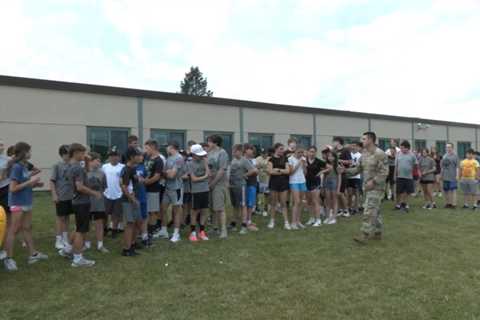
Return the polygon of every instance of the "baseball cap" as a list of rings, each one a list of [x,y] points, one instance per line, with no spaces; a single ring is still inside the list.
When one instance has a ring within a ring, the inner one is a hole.
[[[119,155],[118,148],[115,146],[113,146],[109,151],[107,155],[108,156],[117,156]]]
[[[196,144],[192,146],[191,147],[191,153],[197,156],[203,156],[207,155],[207,153],[200,144]]]

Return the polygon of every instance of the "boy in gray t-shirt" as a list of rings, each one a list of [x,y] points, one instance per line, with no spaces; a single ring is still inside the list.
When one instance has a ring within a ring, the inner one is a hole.
[[[400,148],[400,152],[397,154],[395,164],[396,191],[397,195],[397,203],[395,209],[402,210],[407,213],[409,209],[408,200],[409,196],[415,192],[415,185],[413,177],[413,172],[415,168],[418,164],[417,160],[415,156],[410,150],[410,143],[406,140],[401,143]]]
[[[190,164],[188,173],[190,177],[191,181],[192,205],[191,226],[191,231],[189,239],[191,242],[195,242],[199,240],[208,240],[208,237],[205,231],[205,225],[208,217],[209,199],[209,183],[208,181],[210,173],[208,162],[206,158],[207,152],[198,144],[194,144],[191,148],[193,158]],[[197,217],[200,216],[200,231],[197,238],[196,226],[197,228]]]
[[[73,183],[69,174],[71,165],[70,164],[70,159],[68,153],[68,145],[63,145],[59,147],[59,154],[62,160],[53,166],[50,181],[50,188],[52,199],[56,208],[56,235],[55,248],[59,250],[64,248],[65,244],[69,244],[68,229],[68,216],[73,214],[72,202],[73,196]]]
[[[441,169],[441,175],[443,182],[443,190],[445,195],[446,201],[445,208],[456,208],[456,191],[458,187],[457,182],[459,163],[459,158],[454,152],[454,148],[452,143],[447,143],[446,148],[446,153],[443,157],[440,163]]]
[[[97,245],[97,250],[103,253],[107,253],[109,252],[104,246],[104,221],[108,220],[105,210],[105,199],[102,195],[100,199],[90,195],[90,213],[95,222],[95,226]],[[89,155],[90,159],[89,164],[89,169],[87,173],[87,183],[88,187],[102,194],[106,188],[106,178],[105,174],[101,168],[102,164],[100,155],[92,151]]]

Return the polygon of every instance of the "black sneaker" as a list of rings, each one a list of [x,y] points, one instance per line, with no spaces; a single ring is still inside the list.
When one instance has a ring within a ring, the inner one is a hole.
[[[144,249],[144,247],[141,243],[135,242],[132,246],[133,249],[136,250],[140,250]]]
[[[137,256],[141,254],[135,250],[137,249],[135,249],[133,245],[130,249],[130,252],[131,256]]]
[[[142,244],[144,247],[145,248],[151,248],[153,245],[152,241],[149,239],[145,240],[142,240]]]
[[[114,239],[117,237],[118,231],[114,229],[112,229],[111,234],[111,238]]]
[[[401,210],[402,209],[402,205],[398,204],[396,206],[395,204],[394,210]]]
[[[466,204],[464,204],[462,208],[463,209],[469,209],[470,207]]]
[[[130,257],[132,256],[132,252],[131,249],[123,249],[121,255],[125,257]]]

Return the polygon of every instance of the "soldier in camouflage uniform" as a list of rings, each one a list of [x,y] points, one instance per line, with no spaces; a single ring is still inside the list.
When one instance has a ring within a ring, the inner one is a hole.
[[[380,214],[380,208],[382,199],[384,195],[386,184],[386,179],[388,175],[388,159],[384,151],[376,147],[376,135],[372,132],[367,132],[363,134],[362,141],[364,148],[358,166],[351,168],[343,169],[349,177],[361,173],[363,174],[363,186],[365,194],[365,199],[363,221],[360,235],[353,237],[355,241],[361,244],[366,244],[369,239],[379,240],[382,238],[383,224]]]

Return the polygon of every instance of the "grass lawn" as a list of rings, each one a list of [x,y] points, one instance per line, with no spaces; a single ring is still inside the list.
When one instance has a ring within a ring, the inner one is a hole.
[[[58,256],[53,248],[54,213],[47,194],[37,194],[34,210],[34,235],[38,248],[51,256],[48,261],[29,266],[26,262],[26,252],[19,247],[16,256],[20,271],[10,274],[0,269],[0,319],[230,319],[416,319],[442,319],[455,320],[480,319],[480,259],[479,248],[480,212],[440,209],[427,212],[420,209],[420,201],[416,201],[411,213],[404,215],[393,213],[391,203],[386,203],[383,212],[386,227],[384,240],[361,247],[352,242],[352,237],[359,229],[360,217],[340,220],[339,224],[301,231],[266,230],[267,218],[256,218],[261,228],[260,232],[243,236],[234,233],[227,241],[213,240],[193,245],[185,240],[175,246],[165,241],[157,242],[155,247],[134,258],[120,257],[120,241],[107,239],[106,245],[112,252],[106,255],[88,251],[86,256],[97,260],[97,265],[89,269],[73,269],[67,260]]]

